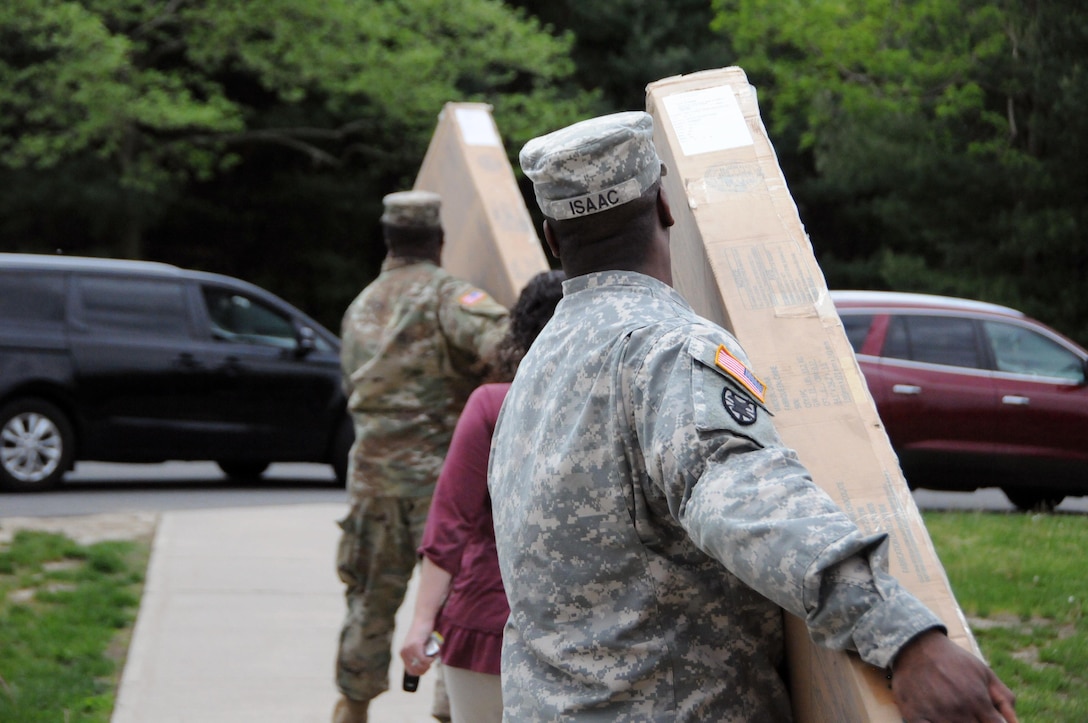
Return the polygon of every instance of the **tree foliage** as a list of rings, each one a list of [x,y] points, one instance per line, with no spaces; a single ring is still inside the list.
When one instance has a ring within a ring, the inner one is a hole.
[[[600,92],[598,111],[604,113],[645,108],[645,88],[648,83],[670,76],[729,65],[733,54],[727,37],[713,33],[710,28],[712,13],[710,0],[604,0],[597,2],[585,2],[581,0],[508,0],[507,4],[525,9],[551,28],[572,34],[574,39],[571,55],[577,66],[575,78],[581,87]]]
[[[831,284],[933,291],[988,299],[1017,305],[1086,341],[1088,337],[1088,314],[1081,301],[1088,291],[1088,251],[1081,240],[1086,219],[1084,152],[1088,41],[1088,11],[1077,1],[890,0],[715,0],[715,28],[728,35],[757,88],[774,138],[799,160],[790,182]]]
[[[222,0],[10,0],[0,8],[0,168],[9,189],[0,204],[6,218],[13,212],[20,220],[0,224],[8,246],[55,248],[138,257],[147,255],[234,272],[227,260],[239,256],[252,264],[263,249],[311,248],[314,259],[340,255],[344,242],[368,235],[381,257],[380,241],[373,237],[381,195],[413,180],[441,107],[448,101],[489,101],[512,147],[531,135],[529,118],[569,122],[589,104],[588,96],[564,88],[563,81],[574,69],[568,56],[569,38],[544,33],[537,22],[495,0],[264,0],[256,4]],[[263,281],[260,269],[244,275]],[[238,255],[230,244],[249,246]],[[45,218],[60,211],[67,219]]]
[[[1081,242],[1088,216],[1088,69],[1088,9],[1078,0],[575,0],[266,0],[255,4],[222,0],[8,0],[0,9],[0,247],[146,257],[239,275],[277,290],[333,326],[348,299],[374,272],[383,253],[376,221],[382,194],[412,184],[441,106],[449,100],[491,102],[512,160],[526,139],[587,115],[643,107],[645,84],[666,76],[734,64],[744,67],[759,91],[761,108],[822,265],[832,286],[888,287],[972,296],[1015,305],[1088,342],[1088,246]]]

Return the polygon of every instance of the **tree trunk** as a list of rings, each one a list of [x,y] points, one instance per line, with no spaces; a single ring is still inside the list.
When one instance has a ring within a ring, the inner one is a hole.
[[[120,185],[124,198],[125,215],[118,242],[121,257],[131,259],[143,259],[142,233],[143,229],[143,215],[133,172],[139,139],[135,126],[130,123],[126,129],[120,157],[121,173]]]

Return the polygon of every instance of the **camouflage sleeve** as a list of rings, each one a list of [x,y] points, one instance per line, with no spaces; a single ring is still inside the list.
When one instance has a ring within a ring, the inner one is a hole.
[[[814,641],[829,648],[857,650],[865,661],[884,668],[905,643],[922,631],[941,626],[939,619],[887,572],[887,534],[865,536],[814,482],[793,451],[783,446],[761,397],[762,388],[739,345],[728,334],[705,332],[668,335],[655,342],[632,380],[632,412],[649,479],[659,487],[673,513],[698,547],[715,558],[750,587],[806,622]]]
[[[352,374],[359,368],[363,354],[362,342],[363,336],[359,329],[359,318],[361,314],[362,304],[358,296],[349,306],[342,319],[341,326],[341,350],[340,359],[341,365],[342,389],[349,397],[354,388],[351,379]]]
[[[478,359],[485,357],[499,344],[506,332],[508,320],[508,310],[482,290],[466,282],[452,279],[442,288],[442,298],[439,307],[439,324],[444,335],[452,347],[465,354]]]

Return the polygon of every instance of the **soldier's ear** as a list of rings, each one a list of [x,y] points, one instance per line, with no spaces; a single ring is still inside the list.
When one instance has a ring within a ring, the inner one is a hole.
[[[546,218],[543,222],[543,231],[546,242],[551,252],[558,260],[560,256],[558,245],[555,239],[550,224]]]
[[[671,212],[671,207],[668,200],[664,187],[660,187],[658,191],[657,203],[657,207],[659,218],[664,228],[669,228],[675,224],[674,218]]]

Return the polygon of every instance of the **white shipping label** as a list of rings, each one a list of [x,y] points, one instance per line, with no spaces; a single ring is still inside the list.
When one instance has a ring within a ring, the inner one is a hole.
[[[753,139],[734,93],[728,85],[668,95],[663,102],[684,156],[690,156],[752,145]]]
[[[483,109],[463,108],[455,109],[456,117],[464,141],[467,145],[478,146],[501,146],[501,140],[498,135],[489,113]]]

